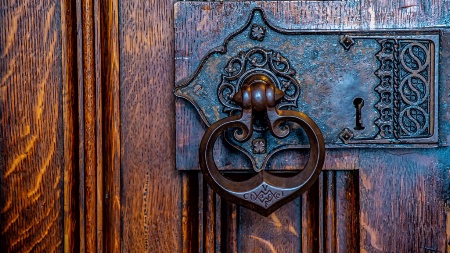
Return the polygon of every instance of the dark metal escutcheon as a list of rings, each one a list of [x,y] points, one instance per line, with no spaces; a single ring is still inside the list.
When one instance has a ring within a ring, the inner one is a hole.
[[[266,216],[304,192],[316,181],[322,169],[325,155],[325,145],[323,136],[319,128],[313,120],[302,112],[287,110],[280,110],[276,108],[276,104],[285,94],[276,87],[270,77],[262,73],[254,73],[245,79],[241,88],[234,96],[233,100],[242,107],[242,112],[238,115],[227,117],[216,122],[208,128],[201,141],[199,153],[200,167],[205,178],[211,187],[224,198]],[[219,136],[229,129],[234,129],[234,138],[241,143],[250,139],[253,133],[253,121],[255,114],[258,118],[265,116],[270,133],[277,138],[284,138],[289,135],[290,129],[283,124],[287,122],[297,123],[304,131],[308,137],[310,145],[310,152],[309,159],[304,169],[292,177],[279,177],[263,169],[250,179],[238,182],[230,180],[221,174],[214,161],[213,154],[214,144]]]

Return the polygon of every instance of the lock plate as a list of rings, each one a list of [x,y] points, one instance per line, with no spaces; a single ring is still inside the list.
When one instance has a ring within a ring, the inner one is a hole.
[[[323,133],[327,148],[409,148],[438,146],[438,94],[439,30],[402,30],[358,32],[352,31],[317,31],[281,28],[267,19],[263,9],[256,5],[247,15],[247,19],[235,30],[224,29],[214,32],[224,34],[221,44],[212,48],[199,59],[196,66],[189,56],[183,56],[182,48],[176,48],[176,95],[189,101],[198,112],[202,121],[208,126],[219,120],[239,113],[240,107],[231,100],[247,76],[259,72],[267,74],[285,94],[277,108],[300,111],[308,115],[316,122]],[[255,124],[252,140],[242,143],[232,138],[233,132],[229,130],[225,135],[226,142],[243,152],[253,161],[255,168],[260,168],[273,154],[282,149],[309,147],[306,135],[294,125],[288,125],[292,132],[286,139],[278,139],[265,131],[263,124]],[[177,120],[187,105],[180,106],[181,101],[177,100]],[[182,33],[183,26],[176,17],[176,34]],[[356,102],[361,100],[365,103],[358,111]],[[182,66],[187,59],[191,66]]]

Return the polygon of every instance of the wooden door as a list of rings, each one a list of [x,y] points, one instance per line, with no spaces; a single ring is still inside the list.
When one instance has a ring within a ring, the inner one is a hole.
[[[450,153],[448,147],[450,132],[448,106],[449,102],[450,36],[446,29],[450,24],[450,2],[446,0],[425,1],[415,0],[377,1],[373,0],[305,1],[274,5],[266,10],[274,12],[279,8],[299,13],[292,19],[304,29],[339,30],[414,29],[418,28],[439,29],[440,46],[438,108],[439,147],[407,149],[352,149],[328,151],[324,171],[309,191],[266,217],[226,201],[212,191],[199,172],[176,171],[175,161],[182,155],[177,152],[174,86],[174,1],[160,0],[88,1],[49,1],[0,1],[0,134],[0,252],[324,252],[449,252],[450,228],[448,215]],[[199,118],[189,118],[185,124],[196,124],[204,130]]]

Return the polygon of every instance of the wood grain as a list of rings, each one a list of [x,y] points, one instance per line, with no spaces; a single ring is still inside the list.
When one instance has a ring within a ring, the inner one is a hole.
[[[450,14],[450,1],[446,0],[401,0],[393,1],[361,0],[361,29],[368,29],[393,28],[409,28],[432,27],[445,27],[450,25],[449,12]]]
[[[360,214],[359,210],[360,208],[360,199],[359,194],[360,190],[359,181],[359,171],[336,171],[334,176],[336,177],[336,191],[336,197],[334,214],[335,218],[335,230],[336,252],[343,253],[347,253],[360,252],[360,224],[359,220]]]
[[[376,152],[367,152],[364,158],[359,162],[366,165],[360,172],[360,183],[361,189],[360,196],[361,252],[426,252],[432,249],[438,252],[445,252],[446,246],[446,236],[444,204],[442,200],[444,199],[443,193],[448,186],[445,182],[447,175],[445,168],[449,169],[448,158],[447,161],[437,157],[434,150],[420,150],[420,153],[398,150],[394,151],[384,152],[382,156]]]
[[[307,193],[279,209],[268,217],[264,217],[254,212],[230,203],[211,191],[203,180],[202,176],[196,176],[197,172],[184,172],[183,183],[183,252],[359,252],[359,199],[358,170],[352,171],[326,171]],[[232,178],[237,179],[241,177],[233,174]],[[214,200],[216,205],[211,204]]]
[[[173,75],[173,2],[169,1],[121,1],[119,7],[120,57],[121,153],[121,194],[122,236],[121,251],[126,252],[181,252],[181,177],[175,169],[175,141],[173,137],[175,132],[174,109],[174,101],[172,93]]]
[[[321,251],[323,244],[320,243],[323,239],[323,235],[321,232],[321,224],[323,224],[321,205],[321,201],[323,193],[322,191],[323,175],[322,173],[321,175],[314,185],[306,192],[301,196],[301,205],[300,214],[302,242],[301,247],[302,247],[300,252],[308,252],[310,251],[316,253]],[[329,224],[325,225],[329,227]]]
[[[172,90],[175,81],[185,77],[194,69],[205,52],[224,39],[211,39],[220,29],[229,29],[247,17],[242,14],[253,6],[251,2],[239,3],[235,2],[216,4],[219,11],[225,13],[222,20],[199,3],[194,11],[187,14],[185,26],[200,20],[201,29],[186,35],[187,41],[195,41],[199,44],[174,41],[173,22],[173,1],[103,0],[26,1],[15,3],[2,0],[0,4],[0,173],[0,252],[11,252],[231,252],[444,252],[449,250],[450,226],[447,218],[448,210],[450,119],[450,83],[450,36],[448,30],[442,31],[441,38],[439,136],[441,147],[437,149],[388,150],[333,150],[327,152],[325,171],[311,190],[266,218],[227,202],[211,191],[197,172],[176,172],[175,160],[184,162],[186,169],[197,168],[196,144],[206,128],[190,108],[173,99]],[[321,1],[261,2],[271,19],[288,28],[335,30],[350,29],[376,29],[432,27],[446,28],[450,26],[450,0],[399,0],[395,1],[349,0],[345,1]],[[271,164],[271,168],[299,166],[307,153],[286,152]],[[229,155],[226,150],[218,153],[225,169],[246,161],[238,154]],[[174,60],[185,67],[173,77]],[[175,125],[182,129],[175,138]],[[192,151],[182,148],[193,143]],[[174,118],[175,109],[180,117]],[[232,15],[234,22],[228,22]]]
[[[77,27],[76,16],[76,6],[75,1],[61,1],[61,9],[67,11],[61,13],[62,44],[63,94],[64,144],[64,240],[64,252],[76,252],[80,251],[80,232],[79,223],[80,219],[79,210],[79,189],[78,178],[79,172],[78,127],[78,92],[77,67],[77,48],[76,31]]]
[[[239,248],[238,252],[301,252],[301,246],[302,236],[300,231],[301,227],[298,217],[299,217],[300,205],[298,197],[296,200],[285,205],[267,217],[262,216],[254,212],[244,208],[240,208],[240,221],[239,226],[240,230],[238,234]]]
[[[83,108],[82,143],[84,150],[84,158],[80,173],[83,178],[84,201],[83,214],[82,218],[84,222],[83,226],[82,237],[84,244],[81,250],[92,252],[97,249],[97,167],[97,130],[96,81],[95,47],[94,18],[94,2],[89,0],[81,0],[82,50],[82,73],[83,77],[82,81],[83,85],[82,90],[82,101]]]
[[[0,119],[1,147],[0,186],[0,249],[4,252],[44,252],[63,251],[63,178],[64,154],[62,86],[62,74],[60,14],[60,1],[24,1],[16,3],[1,0],[0,19]]]
[[[119,68],[120,64],[119,53],[119,30],[118,11],[119,13],[118,1],[104,1],[99,1],[100,9],[100,44],[102,96],[101,100],[102,124],[102,143],[103,145],[101,154],[103,159],[103,166],[102,170],[104,186],[104,194],[99,194],[99,199],[103,204],[103,214],[102,221],[104,222],[102,227],[104,238],[104,252],[120,252],[120,182],[120,90],[120,83]]]
[[[323,252],[337,252],[337,238],[336,231],[337,233],[336,220],[337,213],[336,206],[336,171],[324,171],[323,174],[323,179],[324,189],[323,193],[324,207],[323,217],[324,235],[324,247]]]
[[[182,253],[199,252],[198,248],[199,242],[198,243],[199,226],[198,219],[199,213],[198,196],[198,173],[185,173],[182,177],[182,241]]]

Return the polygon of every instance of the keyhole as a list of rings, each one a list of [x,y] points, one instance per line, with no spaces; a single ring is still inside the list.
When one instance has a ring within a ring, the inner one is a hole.
[[[358,98],[354,99],[353,103],[356,109],[356,126],[353,128],[356,130],[362,130],[366,128],[363,126],[362,117],[362,108],[364,105],[364,100],[361,98]]]

